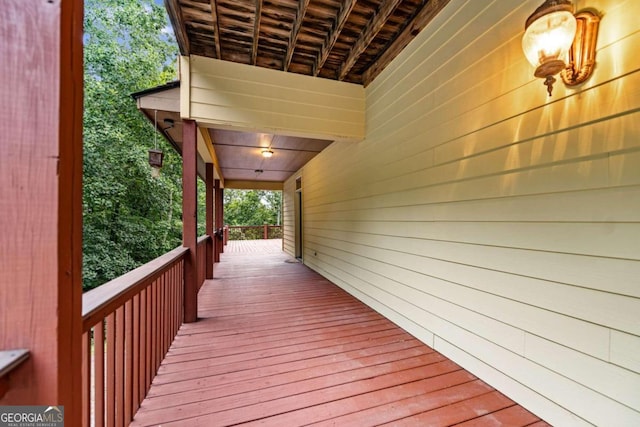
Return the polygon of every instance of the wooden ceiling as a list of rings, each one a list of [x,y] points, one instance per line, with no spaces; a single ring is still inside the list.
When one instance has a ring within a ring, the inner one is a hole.
[[[197,55],[307,75],[368,85],[403,48],[429,23],[450,0],[164,0],[182,55]]]
[[[222,173],[226,181],[258,181],[283,182],[321,151],[329,145],[332,141],[259,133],[253,133],[213,129],[208,129],[213,142],[213,146],[219,160]],[[261,153],[265,149],[270,149],[273,153],[272,157],[268,158],[263,157]]]

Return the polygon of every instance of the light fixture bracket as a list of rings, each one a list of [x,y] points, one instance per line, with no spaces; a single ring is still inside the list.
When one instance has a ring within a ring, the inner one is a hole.
[[[574,86],[582,83],[591,75],[595,65],[596,43],[600,17],[593,10],[585,10],[579,12],[574,15],[577,22],[576,36],[569,52],[569,56],[567,66],[560,74],[563,81],[567,86]]]

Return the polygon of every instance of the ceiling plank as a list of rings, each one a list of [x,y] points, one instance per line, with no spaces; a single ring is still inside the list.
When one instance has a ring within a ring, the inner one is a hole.
[[[338,74],[338,80],[343,80],[355,64],[359,58],[386,23],[387,20],[402,0],[391,0],[383,3],[382,7],[377,12],[368,23],[358,40],[353,44],[346,60],[341,65]]]
[[[217,8],[217,4],[216,0],[210,0],[212,20],[213,20],[215,45],[216,57],[221,60],[221,50],[220,31],[218,19]]]
[[[164,0],[165,8],[167,9],[171,24],[174,30],[174,31],[181,55],[188,56],[190,52],[189,38],[186,32],[186,28],[182,16],[181,7],[178,3],[178,0]]]
[[[262,11],[263,0],[255,0],[256,6],[255,5],[254,28],[254,33],[252,51],[251,64],[255,65],[257,60],[258,42],[259,42],[260,30]]]
[[[271,181],[260,181],[238,180],[227,180],[225,184],[225,189],[232,189],[255,190],[260,190],[283,191],[283,182]]]
[[[425,28],[438,13],[448,4],[450,0],[429,0],[416,15],[413,19],[396,39],[384,52],[363,74],[363,84],[365,87],[373,81],[384,69],[409,43],[421,30]]]
[[[299,33],[303,23],[310,0],[301,0],[298,5],[298,7],[294,21],[292,31],[291,31],[285,59],[283,62],[283,70],[288,71],[293,55],[297,41]]]
[[[352,10],[356,3],[356,0],[348,0],[341,3],[341,8],[336,19],[335,23],[324,44],[316,63],[314,64],[313,75],[317,76],[324,65],[340,34]]]

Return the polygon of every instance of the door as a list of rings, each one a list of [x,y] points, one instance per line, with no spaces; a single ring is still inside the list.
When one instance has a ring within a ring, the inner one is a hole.
[[[302,193],[301,178],[297,178],[296,183],[296,188],[294,200],[295,209],[295,257],[302,260],[303,252],[303,221],[302,223],[303,215]]]

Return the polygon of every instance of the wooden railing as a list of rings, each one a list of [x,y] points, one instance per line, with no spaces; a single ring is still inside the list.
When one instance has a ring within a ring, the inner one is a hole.
[[[204,282],[206,274],[206,249],[207,243],[210,237],[206,235],[199,238],[197,242],[197,277],[198,291]]]
[[[248,240],[269,239],[282,238],[282,229],[280,225],[266,225],[252,226],[227,226],[229,235],[228,240]]]
[[[0,400],[9,389],[9,381],[8,379],[11,373],[16,369],[25,361],[29,358],[30,352],[26,349],[18,349],[14,350],[8,350],[0,351]]]
[[[83,295],[83,427],[128,426],[145,397],[161,363],[183,321],[184,271],[184,258],[188,248],[178,247],[172,251]],[[198,284],[204,280],[205,256],[204,246],[209,236],[198,239]]]

